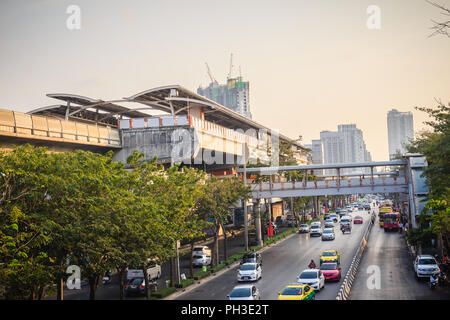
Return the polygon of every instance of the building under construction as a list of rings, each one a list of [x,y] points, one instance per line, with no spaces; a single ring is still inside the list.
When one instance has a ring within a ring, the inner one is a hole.
[[[211,80],[211,82],[208,87],[204,88],[200,87],[197,89],[197,93],[226,107],[248,118],[252,118],[250,110],[249,95],[249,81],[244,82],[241,75],[232,79],[231,75],[233,64],[233,56],[231,53],[230,67],[227,79],[227,83],[221,86],[212,75],[208,64],[206,64],[208,74]]]

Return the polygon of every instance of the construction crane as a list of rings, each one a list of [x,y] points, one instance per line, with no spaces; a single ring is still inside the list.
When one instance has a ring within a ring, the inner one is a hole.
[[[205,62],[207,69],[208,76],[209,76],[211,80],[211,84],[212,83],[218,84],[218,83],[214,77],[212,75],[208,64]]]
[[[227,78],[228,79],[232,78],[231,77],[232,69],[233,65],[232,62],[233,58],[233,54],[231,53],[230,61],[229,72]]]

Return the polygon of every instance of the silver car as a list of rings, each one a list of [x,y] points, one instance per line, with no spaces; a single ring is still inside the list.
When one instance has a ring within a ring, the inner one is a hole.
[[[335,224],[334,226],[334,222],[332,218],[328,218],[330,219],[326,219],[325,222],[324,227],[327,228],[334,228]]]
[[[321,236],[322,234],[322,230],[321,226],[317,225],[312,225],[310,229],[310,235],[313,236],[313,235],[317,235]]]
[[[301,224],[303,225],[300,225],[299,229],[299,233],[309,233],[310,229],[309,225],[305,224]]]
[[[333,228],[325,228],[323,231],[322,236],[322,240],[333,240],[335,239],[335,235],[334,230]]]
[[[251,285],[239,285],[234,287],[230,294],[226,295],[229,300],[260,300],[260,296],[259,289],[255,287],[257,286]]]

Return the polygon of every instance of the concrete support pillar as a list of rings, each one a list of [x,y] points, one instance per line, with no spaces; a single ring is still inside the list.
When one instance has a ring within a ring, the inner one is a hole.
[[[259,246],[263,246],[262,234],[261,221],[261,212],[260,199],[256,199],[256,206],[255,219],[255,223],[257,239],[257,245]]]

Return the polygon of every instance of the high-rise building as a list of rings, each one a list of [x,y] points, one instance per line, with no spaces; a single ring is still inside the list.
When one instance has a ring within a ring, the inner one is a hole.
[[[414,139],[413,116],[412,112],[400,112],[395,109],[393,109],[388,112],[387,117],[388,136],[389,152],[389,157],[392,161],[396,154],[405,154],[406,150],[405,146],[409,141]]]
[[[323,148],[322,141],[320,140],[312,140],[311,144],[306,145],[304,146],[308,148],[312,150],[311,151],[309,155],[309,159],[310,163],[315,164],[323,164]],[[323,170],[314,170],[315,175],[321,175],[323,174]]]
[[[249,82],[247,81],[245,82],[241,76],[234,78],[229,78],[226,83],[228,84],[220,85],[216,82],[211,82],[208,87],[204,88],[200,87],[197,89],[197,93],[222,105],[225,106],[234,111],[249,118],[253,118],[250,111],[249,94]]]
[[[370,153],[366,150],[366,145],[363,139],[363,134],[361,130],[357,128],[355,124],[349,124],[345,125],[338,125],[338,132],[322,131],[320,134],[321,141],[323,146],[323,164],[346,163],[353,163],[368,162],[372,161]],[[347,169],[342,172],[343,174],[354,173],[368,173],[370,169],[351,169]],[[334,170],[326,170],[326,174],[335,174]]]

